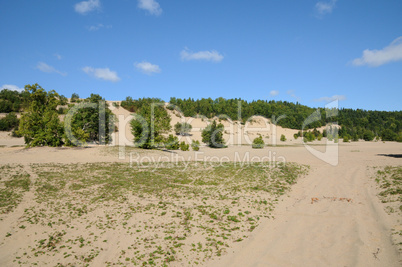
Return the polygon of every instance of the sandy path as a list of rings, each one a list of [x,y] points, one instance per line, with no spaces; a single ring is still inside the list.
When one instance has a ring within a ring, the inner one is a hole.
[[[392,246],[388,227],[390,224],[388,216],[378,202],[375,190],[371,185],[373,181],[367,177],[367,165],[350,161],[341,163],[336,167],[329,167],[328,165],[318,164],[312,168],[311,173],[294,187],[288,198],[277,207],[276,214],[276,220],[263,224],[256,230],[248,241],[236,248],[234,252],[208,266],[226,266],[401,266],[395,247]],[[312,205],[312,197],[317,199]]]

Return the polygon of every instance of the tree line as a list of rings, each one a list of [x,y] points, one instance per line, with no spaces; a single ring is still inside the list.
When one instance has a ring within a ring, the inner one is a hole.
[[[183,99],[172,97],[169,102],[168,108],[172,109],[177,108],[186,116],[192,117],[201,115],[210,118],[217,116],[223,119],[226,117],[244,123],[253,116],[257,115],[276,120],[276,124],[285,128],[298,129],[302,129],[303,123],[312,114],[317,111],[317,109],[296,103],[284,101],[264,100],[257,100],[249,102],[240,98],[230,99],[218,98],[214,100],[210,98],[205,98],[194,100],[193,98]],[[370,111],[359,109],[343,109],[336,110],[335,116],[331,116],[334,110],[327,110],[323,108],[318,111],[316,120],[306,126],[305,129],[311,129],[318,128],[325,125],[330,122],[337,122],[341,127],[339,131],[339,138],[345,137],[354,140],[358,139],[373,140],[376,136],[380,137],[385,141],[402,141],[402,111]]]
[[[144,98],[134,99],[129,96],[120,103],[122,107],[137,114],[137,118],[131,122],[132,131],[135,137],[134,142],[144,148],[150,148],[164,146],[167,140],[164,136],[171,128],[170,123],[171,119],[166,109],[179,109],[186,117],[203,116],[210,118],[217,116],[222,119],[238,120],[243,124],[253,116],[258,115],[270,118],[282,127],[301,130],[304,121],[314,113],[315,118],[303,130],[314,129],[312,132],[305,135],[306,140],[317,138],[327,137],[325,132],[319,133],[315,129],[335,121],[341,126],[336,137],[354,141],[361,139],[370,141],[375,138],[387,141],[402,141],[402,111],[370,111],[359,109],[319,110],[295,103],[285,101],[259,100],[249,102],[241,99],[227,99],[223,98],[211,99],[182,99],[172,97],[167,106],[163,100],[158,98]],[[100,112],[99,104],[105,99],[96,93],[85,99],[80,99],[77,93],[73,93],[69,104],[66,97],[58,94],[55,90],[47,91],[38,85],[25,85],[25,91],[19,92],[5,89],[0,92],[0,111],[10,114],[0,120],[0,130],[13,130],[14,136],[24,136],[27,146],[47,146],[76,145],[70,141],[69,135],[75,137],[79,144],[90,142],[106,143],[110,141],[114,121],[111,110],[105,105],[103,112],[104,120],[99,124]],[[205,144],[217,147],[223,146],[221,135],[223,128],[219,125],[212,125],[204,130],[202,137]],[[68,120],[72,123],[69,132],[65,131],[64,122],[61,122],[58,115],[67,113],[77,105],[84,105]],[[177,124],[174,128],[176,135],[187,135],[191,130],[191,125]],[[144,124],[152,126],[154,131],[152,135],[148,135],[143,127]],[[22,112],[20,121],[14,112]],[[176,142],[177,137],[171,136],[171,141]],[[327,118],[332,112],[335,116]],[[98,134],[102,128],[104,134]],[[153,115],[154,122],[150,123]]]

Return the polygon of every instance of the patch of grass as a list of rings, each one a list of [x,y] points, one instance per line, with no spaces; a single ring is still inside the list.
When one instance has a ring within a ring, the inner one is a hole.
[[[391,202],[398,203],[400,206],[402,203],[402,166],[387,166],[382,169],[377,170],[376,177],[375,179],[380,189],[379,197],[383,203],[387,203]]]
[[[374,178],[378,186],[380,192],[379,192],[378,196],[382,203],[384,203],[384,207],[385,211],[389,214],[395,214],[400,219],[402,215],[402,166],[386,166],[377,170]],[[393,243],[397,245],[401,253],[402,251],[402,231],[392,233]],[[402,226],[402,222],[398,219],[394,222]]]
[[[0,213],[8,213],[14,210],[21,201],[23,196],[25,192],[29,191],[31,183],[30,176],[28,173],[26,173],[21,165],[3,165],[0,169],[0,175],[1,179],[0,186]]]

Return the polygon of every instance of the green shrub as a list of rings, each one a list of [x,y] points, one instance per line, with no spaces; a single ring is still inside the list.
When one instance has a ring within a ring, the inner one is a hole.
[[[15,113],[13,112],[10,113],[5,116],[5,117],[0,119],[0,131],[9,131],[17,127],[19,123],[19,121]]]
[[[263,148],[265,145],[265,141],[264,143],[263,139],[261,135],[260,136],[254,139],[252,144],[252,148]]]
[[[183,141],[181,142],[179,148],[180,146],[180,150],[185,151],[189,151],[189,145],[187,144]]]
[[[285,135],[282,134],[280,138],[280,141],[284,141],[283,142],[287,140],[285,136]]]
[[[363,139],[366,141],[371,141],[373,140],[375,136],[373,132],[369,130],[365,130],[363,134]]]
[[[192,150],[197,151],[199,151],[200,143],[198,140],[193,140],[191,145],[192,149]]]
[[[170,134],[167,139],[165,143],[166,148],[172,150],[178,150],[179,148],[179,142],[177,137],[172,135],[173,134]]]
[[[175,133],[178,135],[188,135],[192,128],[192,125],[188,123],[184,122],[184,123],[177,122],[174,127]]]

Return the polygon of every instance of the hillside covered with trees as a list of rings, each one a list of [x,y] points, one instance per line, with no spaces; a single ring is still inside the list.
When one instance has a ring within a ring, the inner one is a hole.
[[[200,115],[210,118],[224,114],[233,120],[239,120],[244,123],[251,117],[255,115],[259,115],[276,120],[276,124],[285,128],[298,129],[302,129],[302,123],[317,110],[300,104],[285,101],[259,100],[249,102],[241,99],[230,99],[218,98],[214,100],[210,98],[206,99],[182,99],[171,97],[168,108],[177,108],[186,116],[190,117]],[[326,111],[323,107],[320,111],[321,118],[307,125],[305,129],[312,129],[324,126],[329,122],[337,122],[341,127],[339,133],[340,139],[346,136],[350,139],[360,139],[371,140],[378,136],[387,141],[402,140],[402,111],[370,111],[358,109],[339,109],[336,116],[327,117]],[[241,116],[239,119],[239,107],[241,112]],[[279,117],[285,115],[285,117]]]

